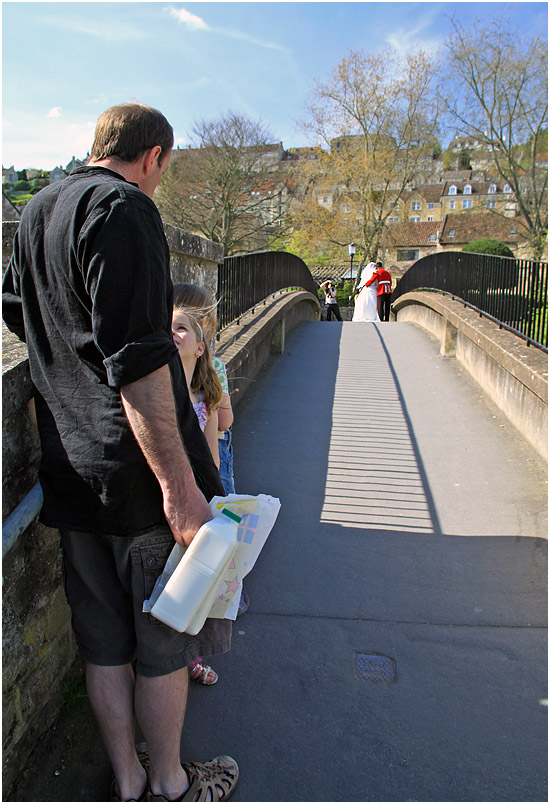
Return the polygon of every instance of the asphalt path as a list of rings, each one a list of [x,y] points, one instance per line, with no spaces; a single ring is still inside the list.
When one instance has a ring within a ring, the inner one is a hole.
[[[285,353],[270,360],[238,407],[234,429],[236,491],[280,498],[280,516],[251,574],[244,581],[251,609],[235,622],[232,651],[210,660],[220,679],[214,687],[192,685],[182,743],[182,759],[203,761],[223,752],[236,757],[242,773],[233,801],[547,801],[547,653],[546,632],[547,500],[546,467],[453,359],[441,357],[437,341],[411,324],[314,322],[300,325],[287,340]],[[17,800],[104,800],[111,774],[93,722],[82,704],[80,719],[67,714],[43,761],[38,751]]]

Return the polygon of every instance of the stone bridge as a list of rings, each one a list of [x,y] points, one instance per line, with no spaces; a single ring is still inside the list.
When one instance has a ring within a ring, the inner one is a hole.
[[[546,799],[546,438],[547,380],[546,355],[436,294],[407,294],[396,307],[397,321],[383,324],[321,322],[317,299],[302,291],[278,295],[222,335],[216,350],[228,366],[236,410],[234,430],[236,486],[241,493],[269,493],[282,499],[281,515],[255,569],[245,583],[251,602],[249,613],[235,623],[233,651],[211,660],[221,677],[216,687],[192,689],[182,746],[185,761],[227,752],[239,759],[242,777],[234,801],[539,800]],[[111,773],[86,702],[63,712],[59,728],[52,730],[62,697],[61,683],[76,658],[62,591],[56,533],[34,522],[4,559],[4,800],[105,800]],[[24,349],[6,336],[4,343],[4,473],[6,516],[36,481],[37,444],[24,407],[31,394]],[[173,259],[188,280],[211,283],[218,255],[204,242],[185,247],[181,233],[173,232]]]

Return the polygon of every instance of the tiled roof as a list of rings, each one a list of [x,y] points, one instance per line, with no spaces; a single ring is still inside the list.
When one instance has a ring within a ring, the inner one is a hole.
[[[416,197],[422,197],[426,202],[433,203],[441,202],[441,197],[443,192],[443,188],[441,184],[427,184],[425,185],[420,185],[412,190],[403,192],[400,198],[404,201],[407,201]]]
[[[464,213],[446,215],[441,228],[440,241],[442,245],[463,244],[480,239],[494,239],[513,244],[525,239],[521,226],[516,219],[503,217],[497,214],[464,212]],[[454,230],[454,236],[449,235]]]
[[[418,246],[434,244],[436,241],[437,232],[442,228],[442,222],[408,222],[402,223],[388,224],[384,231],[384,238],[386,246]]]

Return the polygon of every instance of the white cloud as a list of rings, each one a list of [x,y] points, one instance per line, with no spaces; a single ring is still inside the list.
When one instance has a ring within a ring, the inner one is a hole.
[[[73,156],[84,160],[91,147],[95,128],[95,120],[87,120],[77,115],[72,116],[69,112],[65,112],[62,117],[48,116],[16,110],[5,109],[3,116],[3,137],[2,150],[3,160],[9,160],[9,165],[14,164],[18,170],[33,168],[49,170],[58,165],[65,166]]]
[[[227,28],[211,27],[200,17],[182,8],[169,7],[168,11],[172,16],[191,30],[203,30],[233,39],[235,39],[265,48],[284,52],[288,52],[287,48],[276,43],[256,38],[244,32]]]
[[[48,118],[55,118],[60,117],[62,107],[57,106],[52,108],[51,108],[47,115],[45,116]]]
[[[209,30],[209,27],[205,21],[200,17],[190,12],[183,8],[178,8],[170,7],[169,11],[172,16],[192,30]]]

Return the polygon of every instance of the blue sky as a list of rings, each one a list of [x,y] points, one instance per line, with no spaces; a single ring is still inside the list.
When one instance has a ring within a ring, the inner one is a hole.
[[[190,141],[193,120],[217,117],[230,109],[256,120],[262,119],[285,148],[309,144],[296,122],[304,116],[305,100],[315,78],[326,76],[351,49],[376,50],[391,46],[404,53],[420,47],[435,53],[448,33],[452,14],[466,27],[476,19],[493,19],[505,9],[510,21],[528,38],[537,34],[547,35],[548,15],[547,2],[489,3],[341,2],[160,2],[3,2],[2,7],[3,66],[3,131],[2,162],[4,166],[49,168],[67,163],[73,155],[83,158],[90,148],[96,119],[105,108],[133,98],[159,108],[173,125],[177,144],[183,146]]]

